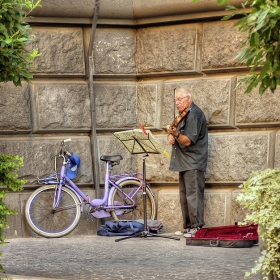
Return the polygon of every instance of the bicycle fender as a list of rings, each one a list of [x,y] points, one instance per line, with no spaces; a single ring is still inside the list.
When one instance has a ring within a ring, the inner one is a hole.
[[[81,204],[81,212],[83,212],[84,208],[84,204],[82,199],[79,195],[71,186],[64,184],[64,188],[65,187],[69,189],[73,192],[74,192],[74,193],[78,198]]]
[[[135,177],[124,177],[126,178],[122,178],[115,182],[116,185],[118,185],[122,182],[128,180],[133,180],[141,182],[142,181]]]

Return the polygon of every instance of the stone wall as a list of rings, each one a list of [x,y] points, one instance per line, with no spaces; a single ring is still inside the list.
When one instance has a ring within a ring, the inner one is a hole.
[[[251,94],[244,94],[244,87],[235,88],[240,76],[246,74],[247,68],[236,61],[235,57],[240,51],[246,36],[233,28],[234,20],[224,22],[219,19],[226,14],[222,7],[217,7],[216,1],[202,0],[195,4],[190,0],[148,0],[99,0],[100,7],[93,53],[94,85],[98,155],[121,154],[124,159],[119,166],[114,167],[114,172],[142,171],[142,156],[130,155],[117,141],[112,132],[136,128],[142,125],[151,130],[160,144],[170,153],[171,147],[166,144],[165,126],[175,120],[174,87],[183,86],[191,90],[194,100],[206,114],[209,130],[209,156],[205,197],[205,220],[207,226],[227,225],[244,219],[244,211],[235,200],[239,192],[238,185],[249,177],[252,171],[280,166],[279,129],[279,89],[274,94],[267,92],[260,97],[256,88]],[[33,12],[34,18],[29,19],[36,39],[29,47],[38,48],[42,55],[35,60],[34,82],[16,88],[10,83],[2,84],[0,90],[0,152],[23,155],[26,163],[18,175],[27,179],[25,190],[18,193],[10,193],[7,202],[10,207],[17,210],[19,215],[9,218],[10,229],[6,233],[10,237],[35,235],[25,224],[24,207],[27,199],[34,188],[38,187],[36,178],[53,172],[54,152],[62,139],[72,138],[69,148],[81,157],[82,163],[76,183],[94,199],[91,142],[91,111],[88,81],[88,47],[90,39],[94,0],[71,0],[62,2],[42,0],[42,7]],[[182,227],[178,193],[178,174],[168,170],[170,160],[163,155],[150,155],[147,160],[147,179],[151,182],[157,202],[158,219],[162,221],[167,232],[172,232]],[[95,234],[100,222],[95,220],[91,223],[82,217],[81,223],[69,236],[77,234]],[[104,176],[103,166],[100,162],[101,182]],[[240,7],[241,1],[235,1]]]

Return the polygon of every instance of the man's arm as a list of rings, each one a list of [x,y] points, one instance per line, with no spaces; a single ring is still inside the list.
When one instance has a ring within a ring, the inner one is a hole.
[[[186,145],[184,146],[189,146],[191,145],[191,141],[190,138],[183,134],[179,134],[179,132],[177,136],[174,136],[175,140],[181,144]]]
[[[169,144],[174,144],[175,142],[175,140],[181,144],[186,145],[184,146],[189,146],[191,145],[191,141],[190,138],[185,135],[181,134],[177,132],[176,128],[168,126],[166,127],[168,134],[168,140]]]

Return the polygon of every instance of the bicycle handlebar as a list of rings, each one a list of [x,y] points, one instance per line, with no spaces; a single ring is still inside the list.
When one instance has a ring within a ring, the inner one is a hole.
[[[66,143],[71,141],[71,138],[67,138],[67,139],[61,141],[60,148],[60,150],[58,151],[56,151],[54,161],[54,168],[56,172],[57,170],[57,157],[63,157],[65,162],[65,155],[69,156],[70,157],[72,156],[70,152],[66,151],[64,148],[64,146],[66,146],[65,142]]]
[[[67,145],[65,143],[72,141],[71,140],[71,138],[68,138],[64,140],[63,139],[60,145],[61,146],[59,154],[60,155],[64,154],[62,153],[69,155],[67,156],[71,156],[72,155],[68,152],[64,150],[63,152],[63,147]]]
[[[71,138],[66,138],[68,139],[63,140],[61,144],[62,145],[63,145],[67,142],[70,142],[71,140]]]

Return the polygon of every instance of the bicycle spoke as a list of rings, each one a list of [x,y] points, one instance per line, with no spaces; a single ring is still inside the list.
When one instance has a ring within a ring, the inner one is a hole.
[[[54,214],[55,213],[69,209],[76,208],[77,207],[76,203],[75,205],[67,205],[69,206],[60,207],[53,209]],[[81,205],[81,203],[77,204],[80,205]]]
[[[111,211],[111,214],[114,220],[133,220],[143,218],[144,214],[143,207],[143,193],[142,188],[139,188],[141,182],[137,180],[128,180],[123,182],[118,186],[122,189],[119,191],[116,187],[112,196],[111,205],[124,206],[132,206],[129,209],[125,208],[119,208]],[[156,211],[154,198],[148,189],[146,189],[146,193],[147,193],[146,197],[147,215],[148,219],[154,219],[155,217]],[[132,200],[128,199],[124,194],[129,194],[133,196]]]
[[[55,192],[56,186],[45,186],[36,190],[31,196],[27,202],[26,207],[26,218],[28,223],[33,230],[37,233],[43,236],[48,237],[59,237],[67,234],[73,230],[77,225],[79,221],[80,217],[81,208],[81,204],[75,194],[70,190],[66,188],[62,187],[61,199],[60,203],[57,209],[53,209],[53,204],[54,198],[56,191]]]

